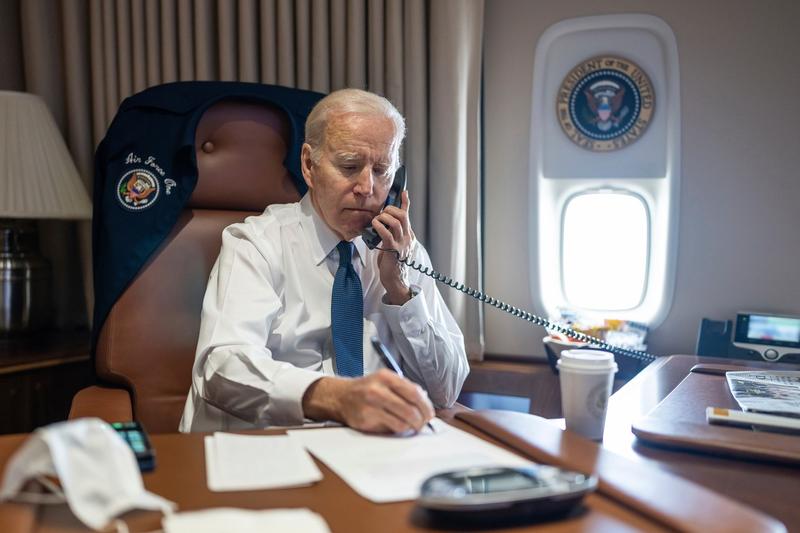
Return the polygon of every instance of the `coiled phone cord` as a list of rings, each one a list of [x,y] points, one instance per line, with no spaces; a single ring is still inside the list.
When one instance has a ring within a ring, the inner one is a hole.
[[[628,356],[647,364],[656,360],[655,356],[643,351],[624,348],[609,344],[601,339],[594,337],[550,321],[521,309],[517,308],[470,287],[438,272],[427,266],[418,264],[409,257],[401,258],[399,252],[393,249],[377,248],[380,250],[395,253],[401,263],[422,273],[441,283],[466,294],[478,300],[526,321],[557,332],[603,350]]]

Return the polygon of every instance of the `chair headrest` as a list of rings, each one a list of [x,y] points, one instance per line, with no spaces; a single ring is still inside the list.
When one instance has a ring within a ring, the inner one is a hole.
[[[287,143],[290,137],[290,126],[285,113],[275,106],[233,101],[223,101],[214,105],[203,114],[195,132],[195,148],[198,172],[198,182],[186,206],[192,208],[261,211],[270,204],[298,201],[300,196],[283,162],[287,154]]]

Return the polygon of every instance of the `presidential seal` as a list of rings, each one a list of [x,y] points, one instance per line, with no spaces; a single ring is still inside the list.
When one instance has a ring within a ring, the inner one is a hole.
[[[138,211],[146,208],[152,205],[157,199],[159,195],[160,187],[159,183],[154,174],[148,170],[139,168],[128,171],[120,179],[117,186],[117,197],[122,206],[133,211]]]
[[[586,149],[599,152],[611,151],[626,147],[642,136],[652,119],[655,103],[655,96],[650,79],[638,65],[626,59],[614,56],[601,56],[586,60],[572,69],[562,82],[558,92],[556,105],[557,117],[564,132],[574,143]]]

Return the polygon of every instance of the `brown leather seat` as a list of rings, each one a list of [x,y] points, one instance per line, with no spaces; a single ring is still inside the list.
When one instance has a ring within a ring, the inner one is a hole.
[[[207,109],[198,125],[195,138],[199,182],[173,230],[113,306],[100,332],[96,354],[97,380],[122,387],[90,387],[79,392],[74,398],[70,417],[99,416],[109,421],[136,419],[151,433],[176,432],[191,383],[191,372],[199,330],[202,301],[209,274],[220,249],[222,229],[260,212],[270,204],[298,201],[300,197],[283,163],[290,140],[288,120],[282,111],[270,106],[243,102],[223,101]]]

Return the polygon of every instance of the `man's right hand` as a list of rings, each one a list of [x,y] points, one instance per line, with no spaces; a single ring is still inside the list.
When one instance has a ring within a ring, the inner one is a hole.
[[[307,388],[302,403],[304,415],[309,418],[319,420],[334,420],[358,430],[377,433],[401,433],[411,430],[419,432],[435,414],[433,407],[425,391],[418,385],[386,369],[382,369],[366,377],[353,379],[333,377],[322,377]]]

